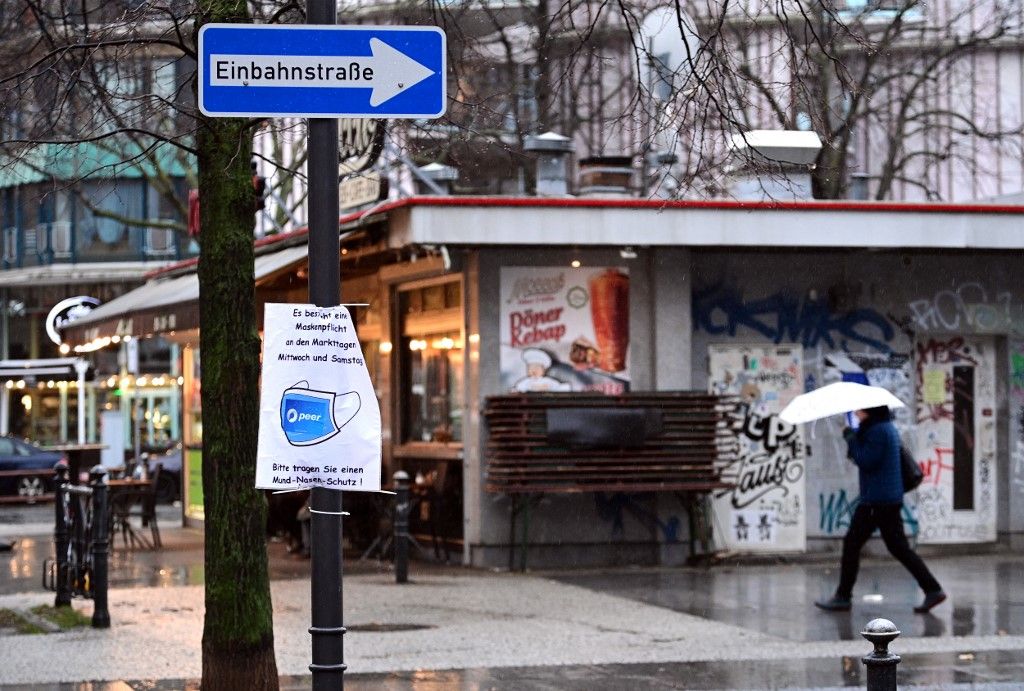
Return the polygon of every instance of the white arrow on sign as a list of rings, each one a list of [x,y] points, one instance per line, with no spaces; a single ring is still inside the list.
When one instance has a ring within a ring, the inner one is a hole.
[[[433,75],[433,71],[375,37],[369,40],[372,57],[241,55],[211,54],[210,59],[210,86],[336,88],[372,88],[369,105],[376,107]]]

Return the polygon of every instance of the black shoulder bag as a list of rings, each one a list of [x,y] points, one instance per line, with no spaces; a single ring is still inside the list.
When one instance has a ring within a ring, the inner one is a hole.
[[[917,488],[921,483],[923,479],[923,472],[911,453],[904,444],[900,444],[900,456],[901,472],[904,489],[904,493],[909,492]]]

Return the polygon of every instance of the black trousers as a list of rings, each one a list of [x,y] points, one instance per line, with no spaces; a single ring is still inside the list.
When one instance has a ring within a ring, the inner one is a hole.
[[[858,505],[851,520],[851,524],[843,542],[840,582],[836,592],[837,596],[849,599],[859,570],[860,552],[877,527],[888,550],[914,577],[919,585],[926,594],[941,590],[941,586],[918,555],[912,550],[905,536],[900,504],[886,505],[866,505],[862,503]]]

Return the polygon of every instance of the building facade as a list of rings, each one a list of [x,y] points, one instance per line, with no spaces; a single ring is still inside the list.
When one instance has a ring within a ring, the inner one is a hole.
[[[384,482],[402,468],[418,483],[423,499],[413,529],[427,539],[435,532],[458,560],[477,566],[506,566],[510,548],[511,497],[486,492],[488,430],[480,412],[490,396],[524,390],[599,392],[701,390],[739,395],[744,417],[736,427],[741,452],[723,476],[736,486],[706,499],[715,550],[790,553],[835,548],[857,501],[856,472],[844,458],[841,415],[798,427],[778,421],[777,413],[794,395],[840,379],[863,380],[889,389],[907,405],[897,411],[898,428],[927,476],[920,489],[906,497],[905,522],[920,544],[1015,544],[1023,530],[1020,385],[1022,286],[1013,268],[1020,207],[797,202],[781,203],[681,202],[667,205],[624,199],[417,197],[344,218],[341,256],[344,301],[367,304],[354,314],[383,415]],[[528,535],[531,566],[677,563],[689,554],[689,515],[672,493],[546,495],[532,509]],[[302,234],[263,245],[257,261],[260,301],[305,302],[307,272]],[[81,344],[111,337],[133,312],[131,294],[71,326],[68,336]],[[180,299],[131,318],[136,338],[168,333],[168,316],[184,314],[199,294],[179,293]],[[373,500],[353,493],[352,526],[371,513]],[[154,281],[137,292],[173,294],[171,282],[193,275]],[[176,339],[189,326],[175,316]],[[185,366],[185,389],[196,386]]]

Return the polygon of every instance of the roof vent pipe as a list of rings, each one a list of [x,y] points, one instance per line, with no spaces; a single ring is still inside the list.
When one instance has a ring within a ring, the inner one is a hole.
[[[459,173],[458,168],[434,162],[416,169],[416,185],[418,194],[434,194],[451,195]]]
[[[536,180],[536,195],[541,196],[564,196],[568,194],[568,173],[567,168],[569,156],[574,152],[575,147],[571,139],[562,135],[550,131],[539,135],[532,135],[527,137],[524,142],[524,151],[537,154]]]
[[[732,173],[731,194],[738,199],[800,200],[812,198],[812,186],[811,175],[815,161],[822,146],[819,136],[814,131],[792,130],[754,130],[733,135],[728,143],[737,161]]]

